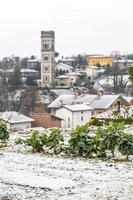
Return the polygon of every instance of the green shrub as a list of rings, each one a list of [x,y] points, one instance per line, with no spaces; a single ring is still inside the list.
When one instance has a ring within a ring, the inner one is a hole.
[[[43,151],[43,147],[47,142],[47,134],[45,133],[40,133],[37,131],[33,131],[31,137],[26,140],[25,142],[27,145],[32,147],[32,151],[35,152],[42,152]]]
[[[92,119],[89,123],[89,125],[94,126],[103,126],[104,122],[99,120],[100,119],[93,118],[95,119]]]
[[[128,159],[129,155],[133,155],[133,136],[129,135],[124,132],[124,128],[125,128],[123,123],[110,122],[110,123],[103,126],[99,126],[96,131],[95,134],[90,134],[94,132],[90,128],[90,124],[88,124],[81,126],[77,126],[75,130],[73,130],[70,134],[70,138],[66,147],[64,145],[64,138],[59,129],[53,129],[50,134],[46,133],[40,133],[37,131],[33,131],[31,136],[28,139],[24,140],[20,138],[16,139],[16,144],[20,144],[24,143],[27,145],[32,147],[32,151],[35,152],[41,152],[45,150],[45,146],[48,149],[53,149],[54,154],[58,154],[62,152],[70,156],[78,156],[90,158],[94,157],[101,158],[106,158],[107,156],[107,151],[110,151],[113,158],[115,155],[115,150],[117,149],[121,154],[126,156],[126,159]]]
[[[54,149],[54,153],[57,154],[59,154],[62,150],[62,145],[64,141],[63,136],[61,133],[62,132],[58,129],[53,129],[50,134],[48,138],[46,146],[47,146],[51,149]]]
[[[129,160],[129,155],[133,155],[133,135],[129,135],[125,134],[121,139],[118,145],[118,149],[122,155],[125,155],[127,160]]]
[[[15,140],[15,144],[23,144],[24,142],[24,140],[20,138],[18,138]]]
[[[5,145],[9,139],[9,130],[8,132],[6,124],[2,121],[0,121],[0,142],[4,143]]]
[[[124,134],[124,125],[120,123],[111,123],[113,122],[109,123],[109,125],[103,127],[98,129],[96,133],[97,142],[97,146],[98,152],[97,154],[102,157],[102,156],[105,157],[106,155],[106,150],[110,150],[112,154],[112,157],[116,156],[114,154],[115,149],[117,146],[119,142]]]
[[[74,155],[75,156],[82,156],[89,157],[92,152],[91,153],[90,148],[92,148],[92,137],[90,137],[88,133],[89,133],[89,129],[88,125],[83,125],[85,126],[77,126],[75,130],[70,134],[70,138],[68,142],[69,142],[70,148],[69,146],[70,150],[70,154]]]

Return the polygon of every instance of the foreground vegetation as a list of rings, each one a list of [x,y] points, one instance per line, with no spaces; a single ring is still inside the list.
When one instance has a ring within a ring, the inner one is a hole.
[[[6,146],[9,139],[9,130],[8,132],[6,124],[2,121],[0,121],[0,147]]]
[[[19,138],[16,140],[16,144],[21,144],[23,143],[32,148],[32,152],[49,152],[51,149],[54,154],[58,154],[62,153],[64,155],[76,157],[95,158],[107,159],[111,158],[115,158],[116,154],[116,152],[122,154],[120,155],[124,155],[126,160],[129,160],[129,156],[133,154],[133,135],[128,134],[124,132],[125,127],[123,123],[116,123],[112,122],[103,126],[99,123],[97,127],[92,126],[92,122],[90,122],[90,123],[83,126],[77,126],[75,130],[73,130],[70,134],[70,138],[67,145],[64,143],[64,139],[62,134],[60,130],[58,129],[54,129],[50,132],[52,133],[43,132],[45,133],[40,133],[37,131],[33,131],[31,135],[28,139],[22,140],[24,139]]]

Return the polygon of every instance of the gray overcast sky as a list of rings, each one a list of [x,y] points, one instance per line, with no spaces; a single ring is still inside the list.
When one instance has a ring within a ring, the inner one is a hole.
[[[11,55],[28,56],[34,54],[40,57],[40,30],[54,30],[56,37],[56,51],[65,56],[81,53],[99,53],[108,54],[114,50],[118,50],[122,53],[128,53],[133,52],[132,37],[133,39],[133,0],[1,0],[0,22],[0,58]]]

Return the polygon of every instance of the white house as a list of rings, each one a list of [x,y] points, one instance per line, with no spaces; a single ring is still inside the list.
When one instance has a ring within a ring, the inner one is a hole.
[[[117,64],[121,69],[130,68],[128,67],[133,67],[133,60],[127,59],[117,59],[119,60],[115,60],[114,59],[113,64]]]
[[[97,77],[98,75],[98,67],[96,66],[87,66],[86,69],[86,74],[89,78],[90,76],[92,80],[93,79]]]
[[[61,71],[60,70],[67,72],[72,72],[73,69],[74,68],[68,65],[63,63],[60,63],[55,66],[55,70]]]
[[[37,59],[28,59],[27,62],[27,67],[31,69],[33,69],[37,67],[39,62]]]
[[[25,70],[24,68],[20,70],[22,77],[32,77],[37,78],[39,76],[39,72],[37,70],[31,69],[26,68]]]
[[[125,107],[129,105],[128,101],[120,95],[105,95],[100,93],[94,94],[96,95],[88,94],[84,94],[84,93],[80,95],[76,94],[63,94],[56,98],[56,99],[47,107],[51,109],[52,114],[54,114],[58,108],[62,107],[62,105],[67,105],[80,104],[85,103],[85,104],[90,106],[94,109],[93,111],[93,115],[110,110],[116,110],[120,107]]]
[[[62,128],[70,128],[70,129],[74,128],[79,125],[84,125],[89,121],[92,116],[92,110],[94,109],[89,106],[84,104],[76,104],[74,105],[66,105],[56,110],[56,116],[61,118],[64,119],[64,123]]]
[[[0,115],[0,120],[5,121],[7,125],[7,128],[15,131],[23,130],[29,128],[31,128],[31,123],[35,120],[24,115],[18,113],[14,111],[7,111],[5,112],[1,112]]]

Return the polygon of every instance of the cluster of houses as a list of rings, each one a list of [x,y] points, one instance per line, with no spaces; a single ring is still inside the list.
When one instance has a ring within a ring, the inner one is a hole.
[[[85,63],[84,70],[82,67],[84,66],[78,66],[78,64],[76,60],[76,58],[67,58],[63,59],[58,63],[56,65],[55,70],[59,72],[63,72],[63,74],[58,75],[55,80],[57,85],[61,86],[65,85],[66,86],[71,86],[78,82],[83,75],[90,78],[90,80],[94,80],[95,78],[99,77],[100,74],[103,74],[108,67],[116,66],[119,67],[120,70],[124,70],[123,73],[123,77],[125,82],[128,82],[129,86],[130,84],[128,74],[128,69],[129,67],[133,67],[133,60],[127,59],[123,58],[125,57],[114,58],[110,56],[96,55],[85,55],[87,56],[83,56],[83,58],[86,62]],[[104,82],[103,85],[107,81],[106,85],[110,82],[111,82],[110,85],[114,85],[112,83],[112,77],[108,77],[108,81],[106,77],[105,76],[106,80],[100,80]]]
[[[117,110],[118,112],[122,108],[128,107],[129,105],[133,104],[133,98],[130,98],[124,97],[120,95],[108,95],[100,93],[98,93],[94,95],[82,93],[77,93],[75,94],[63,94],[58,96],[53,102],[48,105],[47,110],[49,110],[49,112],[44,111],[34,112],[30,113],[28,117],[16,112],[12,111],[8,111],[1,113],[0,114],[0,120],[2,120],[6,122],[8,128],[13,130],[16,131],[28,129],[32,127],[40,127],[49,128],[54,127],[61,128],[65,130],[68,129],[72,129],[76,127],[78,125],[83,125],[87,123],[91,118],[100,114]]]

